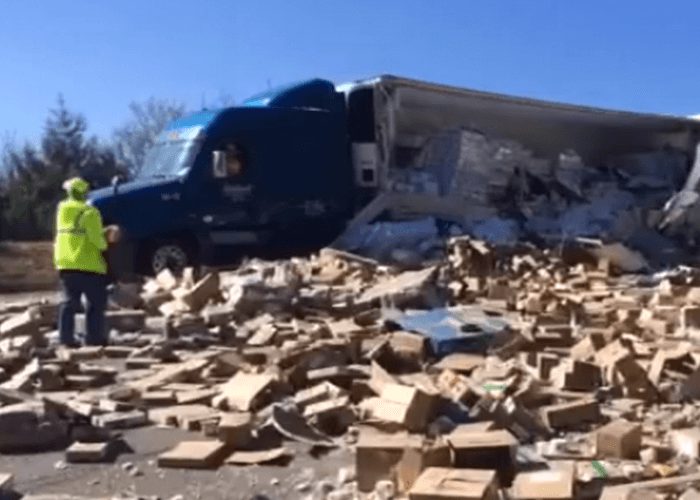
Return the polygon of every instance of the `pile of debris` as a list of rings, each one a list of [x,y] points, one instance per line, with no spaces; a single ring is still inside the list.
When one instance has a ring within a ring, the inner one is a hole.
[[[159,467],[206,468],[293,461],[291,441],[302,443],[314,452],[348,446],[356,452],[355,481],[327,494],[327,498],[497,498],[499,490],[515,498],[624,498],[638,490],[650,490],[666,498],[700,487],[700,352],[695,344],[700,335],[700,273],[686,267],[658,275],[624,275],[626,259],[609,247],[565,247],[558,252],[538,250],[530,246],[496,248],[467,236],[450,239],[445,258],[411,271],[383,265],[367,258],[327,248],[313,258],[274,262],[251,261],[232,272],[209,272],[200,277],[188,269],[180,278],[166,271],[142,285],[119,285],[113,292],[107,320],[111,332],[110,347],[57,348],[55,303],[0,309],[0,402],[0,452],[66,447],[66,462],[101,462],[118,453],[121,430],[146,425],[174,426],[201,433],[201,439],[182,442],[157,458]]]
[[[686,257],[682,247],[695,243],[698,228],[676,227],[664,234],[656,230],[663,218],[664,206],[681,188],[689,170],[689,160],[684,152],[669,147],[662,150],[611,157],[600,165],[589,165],[574,151],[564,151],[554,160],[540,158],[517,141],[490,137],[474,130],[455,129],[426,138],[402,164],[389,170],[388,188],[391,192],[426,196],[450,201],[453,206],[451,234],[466,234],[500,245],[527,241],[546,246],[570,241],[579,237],[592,237],[622,244],[641,253],[649,260],[662,265],[676,265]],[[429,217],[417,222],[382,222],[355,229],[340,241],[342,248],[364,254],[383,261],[402,261],[389,254],[398,247],[426,257],[435,247],[435,239],[441,232],[436,220]],[[679,243],[669,236],[679,237]]]

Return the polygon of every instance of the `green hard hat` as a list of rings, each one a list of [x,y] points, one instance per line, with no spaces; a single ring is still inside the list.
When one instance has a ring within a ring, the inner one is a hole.
[[[75,177],[65,181],[63,184],[63,187],[69,194],[86,195],[90,188],[88,182],[83,179],[79,177]]]

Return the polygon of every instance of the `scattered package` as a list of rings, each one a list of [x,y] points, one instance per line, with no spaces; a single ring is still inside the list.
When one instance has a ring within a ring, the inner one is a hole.
[[[141,284],[117,285],[106,318],[111,331],[109,346],[64,349],[56,345],[57,303],[42,303],[0,308],[0,452],[65,448],[67,463],[110,462],[120,450],[117,442],[126,429],[149,425],[180,428],[201,433],[201,438],[184,440],[157,458],[159,467],[211,468],[294,461],[294,441],[312,449],[347,447],[356,450],[355,482],[328,493],[330,498],[497,498],[501,489],[515,498],[622,498],[620,491],[645,490],[666,494],[700,486],[696,463],[700,456],[700,356],[695,344],[700,335],[700,274],[690,267],[655,275],[625,274],[647,269],[643,257],[622,246],[582,240],[552,251],[528,245],[496,246],[462,235],[448,239],[443,257],[408,270],[339,250],[325,249],[315,256],[274,262],[246,261],[236,271],[197,273],[188,268],[181,277],[165,271]]]

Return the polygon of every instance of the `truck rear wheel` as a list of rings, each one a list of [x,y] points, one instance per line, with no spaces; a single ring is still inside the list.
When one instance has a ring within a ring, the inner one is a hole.
[[[192,257],[191,253],[186,246],[178,242],[163,242],[154,246],[149,254],[148,265],[149,271],[155,275],[167,268],[176,274],[181,273],[184,269],[192,264]]]

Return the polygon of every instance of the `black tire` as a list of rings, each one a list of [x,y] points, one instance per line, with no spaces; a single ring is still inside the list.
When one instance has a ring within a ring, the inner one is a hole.
[[[195,265],[194,252],[190,245],[178,240],[171,240],[169,241],[161,241],[148,245],[142,254],[141,265],[144,273],[150,275],[156,275],[165,268],[169,268],[174,274],[179,275],[187,267]]]

